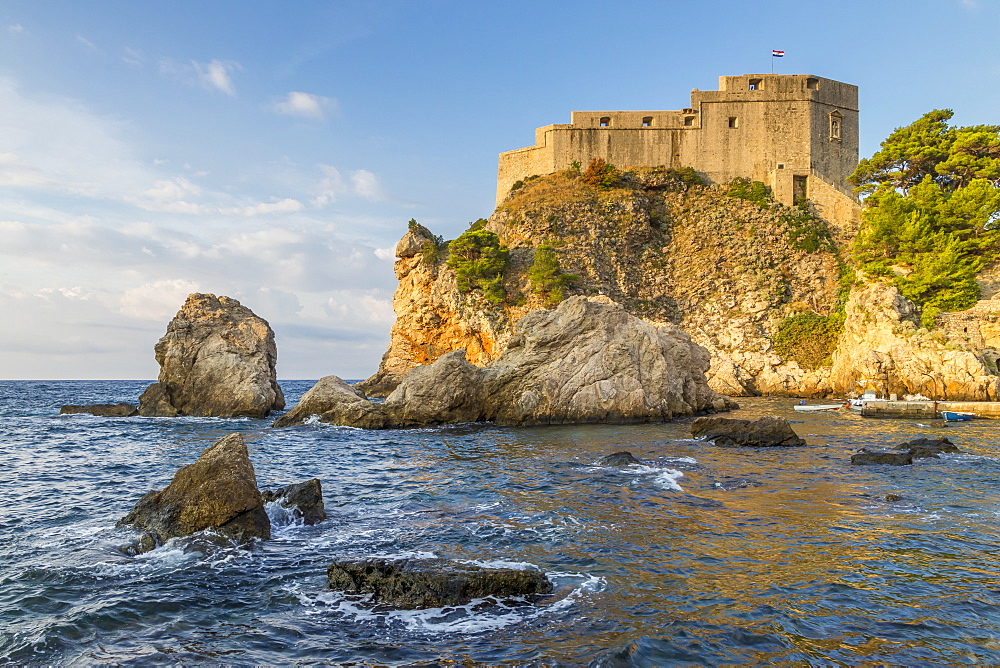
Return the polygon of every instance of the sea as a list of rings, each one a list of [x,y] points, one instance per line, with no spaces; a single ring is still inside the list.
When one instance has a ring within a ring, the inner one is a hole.
[[[853,413],[794,413],[794,399],[746,398],[730,417],[783,416],[808,443],[800,448],[724,448],[690,438],[690,418],[663,424],[513,428],[474,424],[404,430],[368,431],[314,423],[274,430],[267,419],[113,418],[58,414],[60,404],[135,402],[148,381],[2,381],[0,385],[0,663],[18,665],[666,666],[675,665],[908,665],[1000,664],[1000,431],[995,421],[981,420],[939,426],[907,420],[872,420]],[[315,477],[322,481],[328,518],[316,526],[302,526],[276,506],[269,507],[274,538],[243,548],[207,533],[175,540],[138,557],[120,551],[135,535],[115,525],[148,490],[165,488],[174,473],[226,433],[244,434],[260,487],[270,489]],[[371,556],[425,558],[544,571],[555,591],[538,601],[484,599],[463,606],[415,611],[389,610],[326,588],[326,567],[336,558]],[[947,436],[962,452],[901,467],[850,465],[850,455],[862,446],[887,446],[921,436]],[[624,449],[642,465],[603,467],[599,458]],[[313,381],[283,381],[290,405]]]

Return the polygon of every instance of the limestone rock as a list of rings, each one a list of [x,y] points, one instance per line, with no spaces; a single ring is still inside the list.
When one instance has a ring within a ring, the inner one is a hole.
[[[636,459],[629,451],[620,451],[602,457],[595,463],[599,466],[611,467],[613,466],[617,467],[642,464],[638,459]]]
[[[326,517],[325,508],[323,502],[321,480],[314,478],[307,481],[286,486],[273,491],[263,491],[261,494],[263,502],[277,502],[283,507],[291,511],[292,517],[301,518],[304,525],[312,525],[323,521]]]
[[[301,424],[315,414],[323,422],[338,425],[356,426],[361,428],[378,429],[388,426],[389,421],[382,406],[368,400],[361,390],[332,375],[322,378],[302,396],[297,405],[274,421],[273,427],[282,427]]]
[[[371,558],[359,560],[338,560],[328,567],[328,587],[350,594],[371,594],[373,603],[404,609],[417,609],[464,605],[474,599],[489,597],[502,598],[522,597],[535,598],[553,591],[553,586],[544,574],[538,571],[503,568],[488,568],[445,561],[440,559],[418,560],[394,560]]]
[[[1000,401],[1000,377],[992,372],[985,352],[959,348],[941,334],[919,329],[919,309],[901,295],[895,286],[876,282],[854,290],[846,306],[845,326],[833,358],[830,384],[843,397],[856,390],[855,381],[869,379],[881,383],[886,394],[919,394],[939,400],[968,401]]]
[[[532,312],[518,323],[518,332],[502,356],[483,370],[468,363],[462,350],[443,355],[432,364],[412,370],[381,405],[366,400],[345,384],[321,381],[303,397],[301,403],[275,423],[275,427],[295,424],[316,413],[323,422],[365,428],[401,427],[483,420],[512,425],[651,422],[713,410],[728,410],[736,405],[710,389],[705,381],[708,354],[677,328],[670,325],[655,326],[636,318],[606,298],[580,297],[566,299],[557,309]]]
[[[784,418],[769,416],[754,420],[732,419],[712,416],[695,419],[691,427],[692,436],[710,441],[719,446],[734,447],[781,447],[805,445],[805,441],[798,437]]]
[[[536,310],[518,321],[517,332],[500,358],[486,368],[486,417],[498,423],[516,425],[587,423],[624,423],[660,421],[711,410],[727,410],[735,405],[709,388],[704,375],[710,363],[707,351],[693,343],[685,333],[671,325],[656,326],[628,314],[621,306],[604,297],[589,298],[580,296],[565,300],[554,311]]]
[[[60,414],[90,414],[105,417],[130,417],[138,415],[138,407],[133,404],[125,403],[117,404],[68,405],[63,405],[60,410]]]
[[[383,405],[393,423],[400,425],[419,425],[441,423],[471,422],[482,419],[484,411],[485,389],[482,369],[468,363],[465,359],[465,350],[458,350],[439,357],[434,363],[413,369],[386,399]]]
[[[931,439],[923,437],[900,443],[893,448],[896,450],[907,450],[915,459],[930,458],[937,458],[940,453],[950,453],[959,452],[959,448],[946,438]]]
[[[169,486],[162,490],[148,492],[123,519],[118,522],[118,526],[131,525],[148,533],[152,539],[151,544],[159,545],[171,538],[188,535],[209,528],[240,541],[246,541],[252,538],[270,539],[270,526],[244,439],[239,433],[233,433],[221,439],[203,452],[197,461],[178,470]]]
[[[207,294],[191,294],[167,328],[167,332],[155,346],[156,361],[161,365],[158,382],[148,387],[140,399],[140,413],[145,416],[173,416],[178,415],[232,417],[238,416],[265,417],[270,411],[284,408],[284,397],[276,379],[275,367],[277,355],[273,332],[268,324],[234,299]]]

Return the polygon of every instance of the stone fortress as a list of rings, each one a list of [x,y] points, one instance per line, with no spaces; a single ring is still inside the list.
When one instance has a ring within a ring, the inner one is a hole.
[[[505,199],[514,183],[531,175],[549,174],[567,168],[575,161],[586,167],[592,158],[601,158],[618,167],[663,166],[670,168],[691,167],[715,183],[726,183],[737,177],[747,177],[769,185],[777,201],[790,206],[803,197],[810,201],[818,214],[840,229],[856,221],[860,208],[846,179],[858,164],[858,88],[853,85],[810,75],[747,74],[719,77],[719,91],[692,90],[690,107],[677,111],[573,111],[570,124],[553,124],[536,129],[536,145],[499,154],[497,205]]]

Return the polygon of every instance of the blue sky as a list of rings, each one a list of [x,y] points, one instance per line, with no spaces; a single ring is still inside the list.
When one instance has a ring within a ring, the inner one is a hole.
[[[870,155],[889,132],[933,108],[954,108],[956,124],[1000,123],[1000,60],[995,49],[1000,0],[785,2],[388,2],[67,2],[6,0],[0,4],[0,313],[0,378],[155,378],[152,347],[189,291],[232,295],[270,321],[278,336],[280,378],[365,377],[377,367],[392,321],[392,248],[412,216],[449,239],[493,209],[497,153],[532,144],[534,127],[568,121],[570,110],[677,109],[687,105],[691,88],[716,89],[717,76],[770,71],[770,49],[786,50],[777,72],[815,74],[860,86],[862,156]]]

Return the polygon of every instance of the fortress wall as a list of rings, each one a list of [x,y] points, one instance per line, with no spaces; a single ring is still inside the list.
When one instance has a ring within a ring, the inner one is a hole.
[[[839,240],[851,238],[856,232],[860,223],[861,205],[853,198],[816,175],[807,178],[807,190],[806,195],[812,204],[816,213],[830,224],[835,238]]]
[[[512,186],[515,182],[528,176],[550,174],[569,165],[557,166],[554,152],[551,147],[553,131],[557,128],[568,126],[562,125],[550,125],[536,129],[536,146],[506,152],[499,154],[496,202],[497,207],[506,198]]]

